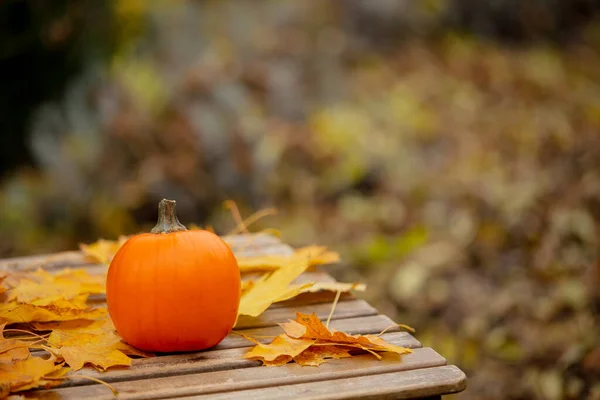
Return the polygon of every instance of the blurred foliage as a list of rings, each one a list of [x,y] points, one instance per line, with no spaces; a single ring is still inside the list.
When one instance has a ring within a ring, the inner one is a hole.
[[[181,220],[228,230],[233,224],[221,201],[233,198],[245,212],[275,205],[281,212],[261,225],[281,228],[285,239],[293,244],[322,243],[342,252],[346,263],[331,270],[339,279],[368,282],[367,299],[399,321],[418,328],[417,337],[466,370],[470,377],[469,388],[460,398],[519,399],[600,398],[600,356],[598,235],[600,212],[600,33],[597,23],[578,25],[598,7],[593,1],[382,1],[315,2],[181,1],[172,3],[117,0],[108,3],[105,27],[117,26],[96,45],[112,49],[101,56],[79,53],[81,74],[69,75],[63,96],[47,98],[31,118],[28,141],[35,167],[19,167],[4,178],[0,193],[0,252],[3,256],[75,248],[78,242],[136,232],[152,225],[158,201],[165,196],[177,199]],[[484,37],[536,39],[516,45],[456,32],[467,29]],[[560,46],[548,39],[560,37]]]

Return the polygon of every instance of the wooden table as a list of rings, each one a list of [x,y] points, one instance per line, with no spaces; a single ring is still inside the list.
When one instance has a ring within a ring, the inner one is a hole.
[[[80,373],[107,381],[119,391],[118,399],[161,399],[165,398],[204,399],[356,399],[378,398],[393,399],[422,398],[439,399],[442,395],[463,391],[466,385],[466,376],[458,367],[447,364],[446,360],[431,348],[423,348],[418,339],[394,327],[381,336],[392,344],[413,348],[413,353],[401,357],[385,353],[381,361],[368,354],[330,361],[318,367],[302,367],[293,363],[280,367],[263,367],[259,361],[245,360],[242,356],[252,344],[240,336],[231,334],[213,349],[192,353],[163,355],[152,358],[134,360],[132,367],[125,369],[113,369],[103,373],[87,368]],[[324,321],[330,312],[334,295],[326,292],[311,294],[303,294],[293,299],[272,306],[258,318],[240,318],[236,330],[253,337],[279,335],[283,330],[276,324],[295,318],[295,312],[315,313]],[[367,303],[345,293],[337,305],[329,327],[353,334],[377,334],[395,323]],[[80,252],[74,251],[47,255],[0,260],[0,270],[25,270],[41,266],[50,271],[68,267],[84,267],[96,273],[105,271],[106,266],[88,263]],[[115,398],[106,387],[86,380],[69,380],[56,388],[25,393],[24,398],[90,400]],[[248,236],[235,236],[227,240],[236,254],[290,254],[293,250],[273,236],[265,236],[248,243]],[[298,281],[334,281],[326,272],[314,271],[303,274]]]

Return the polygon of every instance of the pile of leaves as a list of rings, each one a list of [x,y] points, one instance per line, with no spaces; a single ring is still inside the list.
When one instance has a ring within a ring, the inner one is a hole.
[[[382,358],[375,352],[392,352],[400,355],[410,353],[410,349],[387,343],[377,335],[351,335],[328,328],[315,314],[309,315],[297,313],[296,319],[279,325],[283,328],[284,333],[277,337],[269,344],[262,344],[250,337],[242,335],[257,345],[245,355],[245,358],[262,361],[263,365],[270,366],[280,366],[292,361],[303,366],[317,366],[325,362],[329,358],[342,358],[351,357],[350,352],[358,349],[369,352],[379,359]]]
[[[117,333],[104,305],[106,271],[95,276],[82,268],[72,269],[68,268],[52,273],[40,268],[35,271],[4,273],[0,278],[0,330],[3,334],[0,340],[0,397],[34,388],[47,388],[59,384],[65,379],[95,379],[84,375],[71,373],[87,366],[102,371],[115,366],[130,367],[133,357],[151,357],[155,355],[141,351],[125,343]],[[302,293],[326,290],[338,292],[333,308],[341,292],[365,289],[364,285],[345,283],[293,283],[301,274],[312,266],[339,261],[339,254],[319,246],[309,246],[295,251],[288,256],[277,255],[237,256],[243,281],[239,315],[258,317],[273,303],[287,300]],[[330,330],[314,315],[298,315],[296,320],[281,325],[285,332],[267,345],[259,344],[255,339],[242,335],[258,345],[244,357],[262,360],[266,366],[282,365],[292,361],[304,366],[317,366],[329,358],[351,357],[350,351],[366,351],[380,358],[376,352],[385,351],[404,354],[411,350],[388,344],[375,335],[355,336]],[[98,263],[108,263],[126,238],[113,241],[102,240],[81,247],[86,257]]]

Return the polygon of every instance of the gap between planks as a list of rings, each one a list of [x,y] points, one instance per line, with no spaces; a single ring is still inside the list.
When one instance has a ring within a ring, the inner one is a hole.
[[[446,360],[430,348],[414,349],[413,353],[400,356],[390,353],[382,353],[381,361],[367,353],[344,359],[332,360],[318,367],[303,367],[292,362],[283,366],[270,368],[257,366],[261,363],[253,363],[244,368],[169,376],[111,383],[119,392],[119,399],[155,399],[227,392],[322,381],[337,379],[429,368],[446,365]],[[103,385],[90,385],[62,388],[38,392],[43,397],[52,394],[63,400],[85,398],[91,400],[109,399],[113,396]],[[386,339],[395,344],[402,342],[391,339],[395,334],[386,334]]]

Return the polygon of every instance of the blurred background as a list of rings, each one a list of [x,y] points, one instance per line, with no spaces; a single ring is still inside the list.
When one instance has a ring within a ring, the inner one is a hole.
[[[284,240],[294,245],[325,244],[342,253],[344,264],[330,269],[339,280],[367,282],[369,288],[364,297],[390,316],[417,329],[417,337],[466,371],[471,380],[461,399],[600,399],[600,265],[598,261],[600,195],[600,2],[595,0],[377,0],[279,1],[5,0],[0,3],[0,257],[74,249],[79,243],[147,230],[155,222],[157,202],[164,197],[176,199],[182,222],[211,225],[222,234],[235,225],[222,201],[234,199],[244,215],[266,207],[277,207],[279,215],[262,220],[256,228],[280,228]]]

